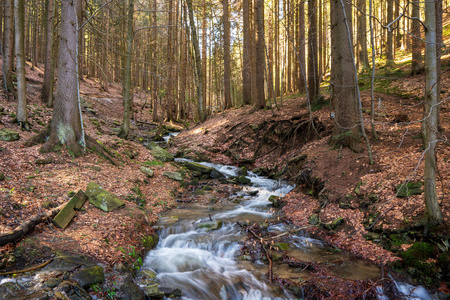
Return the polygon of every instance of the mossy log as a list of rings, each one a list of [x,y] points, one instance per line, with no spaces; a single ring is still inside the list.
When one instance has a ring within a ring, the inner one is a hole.
[[[87,197],[85,193],[81,190],[78,191],[78,192],[56,216],[52,221],[56,225],[62,229],[64,229],[69,224],[72,219],[76,214],[76,210],[79,210],[83,205],[87,199]]]

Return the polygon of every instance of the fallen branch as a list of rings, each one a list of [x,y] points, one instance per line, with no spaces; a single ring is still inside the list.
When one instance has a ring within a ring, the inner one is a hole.
[[[37,225],[46,221],[52,218],[57,215],[66,204],[65,203],[49,211],[42,213],[31,218],[20,225],[10,232],[2,235],[0,235],[0,247],[6,245],[10,243],[15,243],[21,239]]]
[[[3,273],[0,273],[0,276],[5,276],[15,274],[19,274],[33,271],[41,268],[47,265],[54,260],[53,259],[52,257],[50,260],[46,262],[41,264],[27,269],[21,270],[11,271]]]

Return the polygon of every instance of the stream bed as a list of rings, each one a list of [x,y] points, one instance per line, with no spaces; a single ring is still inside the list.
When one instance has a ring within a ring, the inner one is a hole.
[[[164,213],[159,220],[160,240],[155,249],[149,252],[145,258],[143,268],[153,272],[160,287],[175,288],[181,291],[182,299],[296,299],[303,298],[275,285],[269,284],[267,263],[247,257],[241,253],[242,246],[247,238],[247,234],[241,224],[259,223],[268,224],[266,230],[274,235],[284,235],[283,240],[288,242],[289,247],[284,253],[290,257],[300,261],[313,262],[324,266],[334,275],[348,279],[357,280],[369,279],[376,281],[380,273],[379,268],[371,263],[344,253],[327,248],[323,242],[303,235],[301,231],[291,234],[295,229],[288,224],[279,220],[278,211],[272,208],[268,197],[273,195],[283,197],[295,187],[284,182],[263,178],[249,171],[247,177],[252,182],[235,195],[243,200],[237,205],[229,201],[220,201],[214,205],[188,204]],[[273,273],[280,277],[299,283],[308,278],[308,272],[290,267],[285,264],[274,264]],[[432,299],[425,289],[419,289],[399,283],[398,288],[407,299]],[[207,163],[200,164],[211,167],[228,177],[239,176],[241,169],[236,167]],[[389,299],[381,289],[377,289],[378,299]],[[189,160],[179,159],[181,163]]]

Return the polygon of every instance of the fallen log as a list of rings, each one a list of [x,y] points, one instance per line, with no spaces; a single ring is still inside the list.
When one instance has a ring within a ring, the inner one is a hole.
[[[37,225],[46,221],[52,218],[57,215],[66,204],[65,203],[51,210],[32,217],[17,227],[13,230],[7,233],[0,236],[0,247],[6,245],[10,243],[15,243],[21,239]]]

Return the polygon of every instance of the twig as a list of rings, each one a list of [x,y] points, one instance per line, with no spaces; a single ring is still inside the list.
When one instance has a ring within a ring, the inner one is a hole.
[[[53,259],[52,257],[50,260],[46,262],[36,266],[26,269],[22,270],[12,271],[1,273],[0,272],[0,276],[4,276],[8,275],[24,273],[33,271],[37,269],[39,269],[47,265],[54,260]]]

